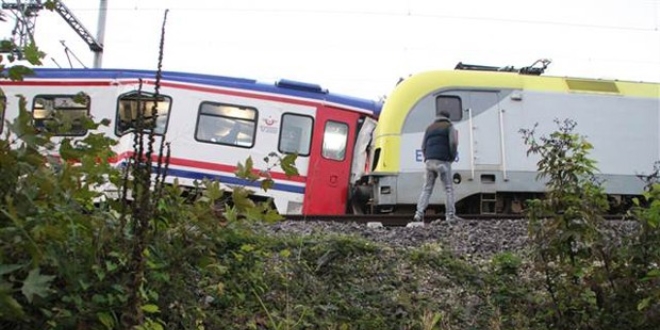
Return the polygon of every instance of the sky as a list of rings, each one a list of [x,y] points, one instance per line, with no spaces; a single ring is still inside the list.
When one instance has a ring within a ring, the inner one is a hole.
[[[660,0],[454,0],[173,0],[108,0],[102,63],[103,68],[156,69],[161,31],[165,10],[169,9],[165,30],[163,70],[201,73],[273,81],[283,78],[318,84],[333,92],[374,99],[387,95],[401,78],[420,71],[452,69],[459,63],[499,66],[527,67],[539,59],[552,60],[545,75],[660,82]],[[94,54],[58,13],[43,10],[36,19],[35,39],[45,53],[44,67],[70,67],[61,39],[86,67],[93,67]],[[96,38],[98,29],[100,0],[61,0]],[[0,36],[10,39],[14,20],[9,12],[9,22],[0,23]],[[73,68],[83,66],[71,57]],[[14,3],[18,0],[1,0],[6,3]]]

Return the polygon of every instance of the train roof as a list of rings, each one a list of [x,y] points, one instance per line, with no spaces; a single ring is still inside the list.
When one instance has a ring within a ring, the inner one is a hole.
[[[388,96],[381,112],[378,129],[380,134],[399,134],[406,114],[418,101],[428,94],[436,92],[442,89],[464,88],[530,90],[546,92],[567,93],[588,93],[634,97],[653,98],[660,99],[660,84],[656,83],[565,77],[522,74],[515,72],[502,72],[471,70],[435,70],[415,74],[401,81]]]
[[[350,108],[376,116],[380,113],[382,102],[358,97],[345,95],[331,92],[317,84],[282,79],[273,83],[261,82],[257,80],[225,76],[193,73],[172,71],[163,71],[161,77],[162,81],[167,81],[248,90],[258,92],[275,94],[298,98],[303,98],[315,100],[325,103],[335,104]],[[25,79],[65,79],[88,80],[156,79],[156,71],[150,70],[122,69],[69,69],[47,68],[36,68],[33,75]]]

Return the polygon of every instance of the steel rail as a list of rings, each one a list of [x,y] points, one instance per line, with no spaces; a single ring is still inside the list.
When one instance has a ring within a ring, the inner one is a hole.
[[[405,226],[413,221],[413,214],[379,214],[357,215],[346,214],[344,215],[284,215],[285,220],[292,221],[325,222],[349,222],[361,224],[375,223],[379,223],[383,226]],[[522,214],[467,214],[458,216],[467,222],[478,221],[517,220],[526,220],[526,215]],[[604,216],[604,220],[631,220],[625,215],[608,215]],[[424,222],[429,223],[436,220],[444,220],[444,215],[438,215],[436,216],[426,216]]]

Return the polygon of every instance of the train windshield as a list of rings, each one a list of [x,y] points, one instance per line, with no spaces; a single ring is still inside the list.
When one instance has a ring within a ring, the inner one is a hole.
[[[442,112],[446,112],[450,114],[450,120],[455,121],[460,121],[462,118],[462,111],[461,98],[457,96],[441,95],[436,98],[436,116]]]

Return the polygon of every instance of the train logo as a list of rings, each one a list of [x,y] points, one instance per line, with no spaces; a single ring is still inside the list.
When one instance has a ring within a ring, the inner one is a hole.
[[[273,127],[277,122],[277,120],[271,117],[270,117],[263,119],[263,121],[264,125],[260,125],[260,131],[264,133],[275,134],[278,132],[278,127]]]

